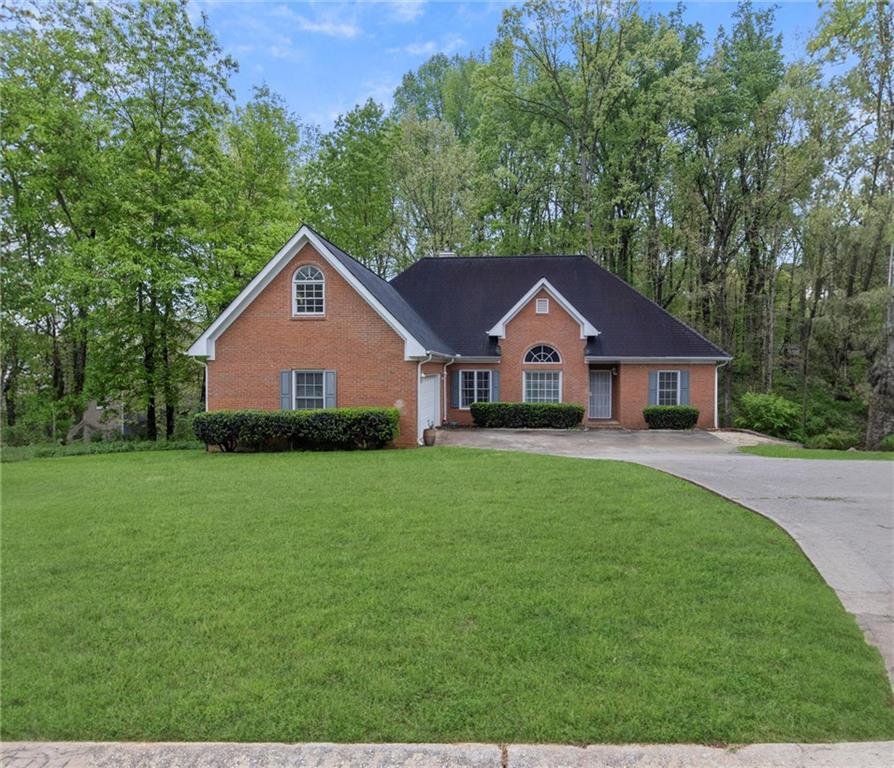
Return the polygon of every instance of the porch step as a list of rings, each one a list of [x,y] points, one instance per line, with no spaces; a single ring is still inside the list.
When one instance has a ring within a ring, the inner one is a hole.
[[[595,419],[587,419],[587,427],[591,429],[602,429],[621,428],[621,423],[615,420]]]

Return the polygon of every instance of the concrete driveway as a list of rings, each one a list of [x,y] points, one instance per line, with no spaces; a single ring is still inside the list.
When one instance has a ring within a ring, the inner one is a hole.
[[[894,462],[775,459],[736,453],[736,443],[749,442],[737,433],[724,434],[724,439],[707,432],[637,432],[618,430],[566,431],[538,430],[488,430],[462,429],[440,431],[438,444],[507,450],[514,450],[584,458],[609,458],[647,465],[690,480],[742,504],[777,522],[795,539],[862,628],[868,640],[882,651],[890,678],[894,681]]]

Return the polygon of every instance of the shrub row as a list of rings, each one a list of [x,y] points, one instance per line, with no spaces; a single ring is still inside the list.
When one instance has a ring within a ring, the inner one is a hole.
[[[778,395],[747,392],[739,399],[739,412],[734,421],[736,427],[748,429],[785,439],[798,440],[800,436],[801,409],[799,405]]]
[[[5,463],[32,459],[133,452],[200,449],[202,444],[193,440],[160,440],[156,441],[140,440],[103,440],[91,442],[74,442],[66,445],[58,444],[37,444],[25,446],[4,446],[0,452],[0,461]]]
[[[863,437],[860,433],[841,430],[834,430],[809,437],[804,442],[805,448],[820,449],[847,450],[853,447],[860,447],[863,443]]]
[[[483,402],[471,404],[471,414],[476,426],[487,428],[546,428],[569,429],[579,425],[584,415],[584,407],[576,404],[560,403]]]
[[[216,411],[197,414],[192,422],[196,437],[207,445],[213,445],[227,452],[242,448],[262,450],[277,446],[303,450],[347,450],[381,448],[393,441],[398,435],[399,412],[393,408],[339,408],[303,411]]]
[[[679,405],[675,406],[648,406],[643,411],[644,418],[650,429],[692,429],[697,423],[699,415],[699,409],[693,406]]]

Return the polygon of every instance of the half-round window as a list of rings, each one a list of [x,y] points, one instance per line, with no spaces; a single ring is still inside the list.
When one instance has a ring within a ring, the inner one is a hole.
[[[318,268],[312,265],[304,265],[297,270],[293,278],[293,314],[302,316],[311,315],[323,315],[325,311],[325,282],[323,274]]]
[[[525,363],[561,363],[559,353],[553,347],[546,345],[538,345],[531,348],[526,354],[524,360]]]

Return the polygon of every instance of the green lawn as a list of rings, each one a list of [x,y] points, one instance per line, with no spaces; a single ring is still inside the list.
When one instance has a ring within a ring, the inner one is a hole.
[[[755,455],[776,458],[818,459],[823,460],[880,460],[894,461],[894,452],[872,451],[850,451],[823,449],[811,449],[771,444],[764,444],[760,445],[744,446],[738,448],[739,452]]]
[[[770,522],[683,481],[631,464],[446,448],[343,454],[208,455],[201,452],[154,452],[19,462],[2,468],[2,739],[72,739],[301,741],[688,742],[810,741],[894,738],[892,695],[880,657],[792,541]]]

